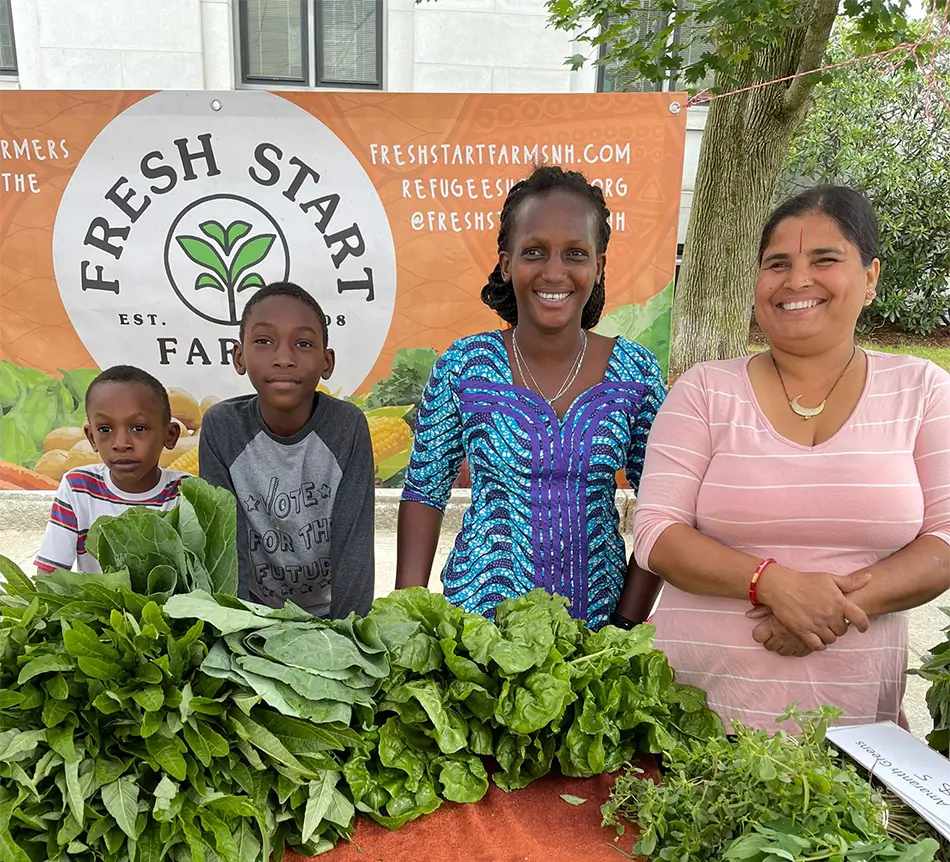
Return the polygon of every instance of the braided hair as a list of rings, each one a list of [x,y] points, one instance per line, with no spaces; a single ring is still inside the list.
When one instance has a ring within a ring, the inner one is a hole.
[[[507,251],[514,225],[516,212],[524,201],[531,197],[557,190],[576,193],[589,203],[596,215],[598,224],[597,253],[605,254],[610,236],[609,212],[601,189],[589,183],[582,173],[575,171],[564,171],[560,166],[538,166],[528,178],[518,182],[510,189],[501,212],[500,225],[497,241],[498,252]],[[513,284],[504,280],[499,262],[489,276],[488,282],[481,290],[481,300],[496,312],[502,320],[514,327],[519,317]],[[605,274],[603,270],[583,310],[581,323],[582,329],[591,330],[598,322],[605,306]]]

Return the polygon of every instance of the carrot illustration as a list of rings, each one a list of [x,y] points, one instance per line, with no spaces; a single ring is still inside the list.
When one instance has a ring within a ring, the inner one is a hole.
[[[2,490],[56,490],[59,482],[21,466],[0,460],[0,481]]]

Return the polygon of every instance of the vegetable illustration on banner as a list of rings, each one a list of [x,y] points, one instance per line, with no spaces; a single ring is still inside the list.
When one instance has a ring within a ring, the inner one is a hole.
[[[22,191],[9,194],[0,213],[0,487],[39,490],[54,487],[66,470],[99,460],[83,435],[85,390],[99,368],[132,363],[152,373],[167,387],[183,434],[162,465],[195,472],[203,413],[212,403],[249,391],[249,382],[231,368],[242,310],[257,290],[273,281],[296,281],[320,303],[337,360],[333,375],[320,389],[356,404],[367,413],[380,485],[400,487],[411,449],[419,400],[435,359],[454,339],[501,325],[478,295],[497,258],[498,215],[508,190],[540,160],[579,170],[604,189],[612,220],[607,307],[599,332],[637,339],[667,363],[685,120],[668,109],[677,94],[492,95],[161,91],[157,93],[10,92],[0,107],[0,137],[10,140],[11,170],[30,173]]]

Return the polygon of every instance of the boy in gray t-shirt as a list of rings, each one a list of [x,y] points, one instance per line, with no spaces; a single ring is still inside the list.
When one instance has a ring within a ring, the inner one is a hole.
[[[336,358],[327,346],[327,321],[318,303],[305,290],[291,283],[275,283],[260,289],[245,305],[240,325],[240,342],[232,356],[238,374],[247,374],[257,394],[234,398],[210,407],[203,419],[199,445],[199,468],[201,477],[236,494],[238,509],[239,596],[276,608],[288,599],[317,616],[339,618],[352,612],[367,614],[374,594],[374,463],[367,421],[358,407],[315,391],[321,380],[331,376]]]

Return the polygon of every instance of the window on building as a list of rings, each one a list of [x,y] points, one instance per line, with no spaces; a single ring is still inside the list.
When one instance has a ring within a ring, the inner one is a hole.
[[[598,67],[598,92],[650,92],[662,90],[664,85],[660,82],[646,81],[629,72],[623,70],[621,62],[610,60]],[[625,31],[625,37],[633,41],[642,41],[652,37],[668,24],[668,13],[655,9],[651,0],[644,0],[639,9],[630,13],[631,19],[635,19],[635,25]],[[601,46],[601,56],[606,53],[610,43]]]
[[[11,0],[0,0],[0,74],[8,75],[17,73],[17,68],[12,19]]]
[[[598,68],[598,90],[602,92],[651,92],[665,89],[665,83],[646,81],[622,69],[622,65],[614,61],[609,61]],[[635,26],[627,31],[627,38],[634,40],[645,40],[654,36],[668,24],[669,18],[666,12],[657,9],[652,0],[642,0],[640,9],[630,13],[631,18],[636,20]],[[713,48],[705,27],[691,21],[675,29],[674,42],[684,45],[683,57],[684,67],[696,62],[706,52]],[[698,92],[713,85],[715,75],[711,73],[706,78],[692,85]],[[674,76],[668,84],[672,90],[689,88],[684,80],[679,80]],[[681,0],[680,8],[689,8],[693,0]],[[608,45],[601,45],[601,56],[605,55]]]
[[[691,20],[676,29],[675,42],[684,45],[682,53],[683,57],[684,68],[699,61],[703,54],[714,51],[714,45],[710,39],[706,26]],[[680,90],[693,89],[700,92],[713,86],[715,82],[715,72],[709,71],[705,77],[689,85],[685,80],[674,77],[671,81],[671,89]],[[693,5],[691,0],[683,0],[682,7],[689,8]]]
[[[244,83],[297,85],[309,87],[350,87],[368,89],[382,89],[382,0],[238,0],[242,77]]]

